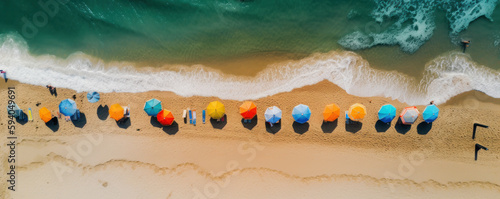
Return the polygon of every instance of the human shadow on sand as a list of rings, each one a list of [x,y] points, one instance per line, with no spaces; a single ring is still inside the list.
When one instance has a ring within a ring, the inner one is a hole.
[[[106,104],[105,106],[100,105],[97,109],[97,115],[100,120],[106,120],[108,118],[109,114],[109,108]]]
[[[345,124],[345,128],[347,132],[356,133],[361,130],[363,123],[358,121],[350,121],[350,122]]]
[[[279,122],[274,124],[271,126],[269,122],[265,122],[266,130],[268,132],[272,134],[275,134],[281,130],[281,119]]]
[[[131,126],[131,119],[129,117],[125,117],[123,118],[118,121],[116,121],[117,125],[121,128],[126,129]]]
[[[245,123],[243,117],[241,120],[242,125],[246,128],[250,130],[251,130],[257,125],[258,121],[257,115],[255,115],[254,118],[253,117],[249,123]]]
[[[217,119],[212,119],[211,117],[210,122],[213,128],[218,129],[222,129],[226,126],[227,122],[227,117],[225,114],[220,120],[220,121],[215,120]]]
[[[72,120],[72,124],[73,123],[75,127],[82,128],[86,125],[87,121],[86,117],[84,113],[80,113],[80,118],[77,120],[76,121]]]
[[[59,122],[57,117],[53,117],[51,120],[44,124],[46,125],[46,126],[54,132],[58,131],[59,127]]]
[[[377,122],[375,124],[375,128],[377,132],[386,132],[391,126],[391,122],[387,123],[380,121],[382,120],[377,120]]]
[[[338,119],[337,119],[332,122],[328,122],[324,121],[323,122],[321,126],[323,133],[331,133],[335,130],[338,125]]]
[[[301,135],[305,133],[309,130],[309,126],[310,126],[308,122],[303,123],[303,124],[296,122],[295,121],[292,125],[293,128],[295,133],[300,134],[301,134]]]
[[[403,124],[400,118],[399,118],[395,126],[396,131],[399,133],[404,135],[405,134],[411,129],[411,125],[407,125]]]
[[[432,123],[422,122],[417,126],[417,133],[421,135],[425,135],[428,134],[432,127]]]

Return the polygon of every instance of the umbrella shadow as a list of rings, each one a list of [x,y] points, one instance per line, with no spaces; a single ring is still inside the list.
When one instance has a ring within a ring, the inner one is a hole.
[[[51,120],[44,124],[46,125],[46,126],[54,132],[58,131],[59,127],[59,122],[57,117],[53,117]]]
[[[361,130],[363,123],[358,121],[350,121],[350,122],[345,124],[345,128],[347,132],[356,133]]]
[[[417,133],[421,135],[425,135],[428,134],[432,127],[432,123],[428,123],[424,121],[424,122],[419,123],[419,125],[417,127]]]
[[[164,126],[159,122],[158,122],[157,118],[153,116],[151,116],[150,120],[150,124],[155,127],[161,128]]]
[[[390,127],[391,126],[391,122],[387,123],[384,122],[380,120],[376,120],[378,121],[375,124],[375,128],[377,132],[386,132]]]
[[[173,123],[171,125],[162,127],[162,130],[169,135],[175,135],[179,130],[179,126],[177,122],[175,121],[173,121]]]
[[[257,125],[258,121],[257,115],[256,115],[251,119],[250,123],[245,123],[243,117],[241,120],[242,125],[246,128],[250,130],[251,130]]]
[[[276,123],[271,126],[269,122],[265,122],[266,127],[266,131],[272,134],[275,134],[281,130],[281,119],[277,122],[279,123]]]
[[[310,126],[308,122],[303,123],[303,124],[296,122],[295,121],[292,125],[293,128],[295,133],[299,134],[301,135],[305,133],[309,130],[309,126]]]
[[[19,124],[23,125],[27,123],[28,121],[28,117],[26,113],[22,112],[20,114],[22,115],[18,117],[16,117],[16,122]],[[19,119],[22,118],[24,119]]]
[[[75,127],[79,128],[83,128],[86,125],[87,121],[86,117],[84,113],[80,113],[80,118],[77,120],[76,121],[72,120],[72,124],[73,123]]]
[[[210,122],[213,128],[218,129],[222,129],[226,126],[227,122],[227,116],[225,115],[219,120],[221,121],[218,121],[215,119],[210,118]]]
[[[321,124],[321,128],[323,132],[324,133],[331,133],[335,130],[338,125],[338,119],[337,119],[332,122],[323,121],[322,126]]]
[[[131,126],[131,119],[129,117],[125,117],[123,118],[118,121],[116,121],[117,125],[121,128],[126,129]]]
[[[401,118],[399,118],[395,126],[396,131],[401,134],[405,135],[411,128],[411,125],[406,125],[402,123]]]
[[[106,104],[105,106],[99,105],[99,107],[97,109],[97,115],[100,120],[106,120],[108,118],[109,114],[109,108]]]

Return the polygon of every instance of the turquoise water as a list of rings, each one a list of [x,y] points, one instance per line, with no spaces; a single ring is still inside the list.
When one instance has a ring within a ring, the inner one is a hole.
[[[470,55],[481,57],[478,61],[495,68],[500,59],[500,53],[498,43],[500,31],[500,16],[496,1],[404,1],[379,1],[367,0],[345,1],[325,1],[303,0],[269,1],[257,0],[249,1],[227,0],[202,1],[190,0],[157,0],[139,1],[117,0],[108,1],[86,0],[81,1],[55,0],[42,0],[47,6],[21,0],[0,2],[0,33],[19,33],[27,42],[31,53],[38,54],[51,54],[64,57],[78,51],[107,60],[148,62],[185,63],[203,62],[207,60],[221,60],[268,53],[296,54],[300,57],[316,52],[326,52],[339,49],[356,51],[379,67],[395,69],[410,62],[415,62],[422,67],[429,60],[439,54],[452,50],[460,50],[459,38],[466,38],[473,41]],[[491,13],[483,10],[489,7],[497,10]],[[467,29],[471,20],[475,30]],[[484,8],[474,10],[478,5]],[[483,56],[485,51],[489,56]]]
[[[301,86],[313,84],[326,79],[338,85],[351,94],[366,96],[386,96],[413,104],[427,103],[429,99],[438,99],[442,102],[459,93],[471,90],[480,90],[494,97],[500,97],[500,14],[497,0],[429,0],[413,1],[379,0],[329,1],[307,0],[214,0],[210,1],[192,0],[149,0],[139,1],[117,0],[104,1],[90,0],[73,1],[67,0],[43,0],[39,1],[0,1],[0,66],[14,71],[10,77],[23,82],[40,85],[50,84],[82,91],[97,87],[103,92],[138,92],[148,90],[161,90],[172,91],[185,96],[199,95],[235,99],[251,99],[288,91]],[[143,66],[159,67],[173,64],[185,65],[181,70],[167,71],[153,75],[133,70]],[[224,73],[254,75],[253,79],[240,80],[226,77]],[[463,39],[472,41],[470,47],[463,54],[461,43]],[[266,67],[270,63],[290,59],[297,61],[292,63],[280,63],[275,67]],[[34,78],[40,71],[53,76],[42,79]],[[243,87],[236,90],[227,89],[222,83],[229,85],[239,85]],[[215,73],[208,68],[188,66],[198,64],[217,69]],[[286,84],[286,86],[268,88],[267,84],[272,85]],[[113,86],[99,87],[103,81]],[[154,88],[153,84],[172,86]],[[450,89],[437,91],[432,89],[442,87]],[[123,62],[132,63],[123,69]],[[221,94],[220,90],[231,90]],[[123,74],[115,78],[114,74]]]

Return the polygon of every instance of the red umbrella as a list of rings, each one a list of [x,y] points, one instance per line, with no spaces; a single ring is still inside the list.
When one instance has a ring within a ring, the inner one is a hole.
[[[173,123],[174,119],[174,118],[173,114],[169,111],[165,109],[163,109],[157,114],[157,118],[158,122],[165,126],[171,125]]]
[[[251,119],[256,115],[257,111],[256,105],[253,102],[247,101],[240,106],[240,113],[243,117],[245,119]]]

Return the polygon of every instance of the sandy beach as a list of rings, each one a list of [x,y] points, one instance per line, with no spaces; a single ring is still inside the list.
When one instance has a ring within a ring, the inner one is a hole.
[[[500,193],[500,139],[498,121],[500,114],[500,101],[477,91],[468,92],[454,97],[445,104],[438,104],[441,116],[431,125],[426,124],[421,118],[411,127],[396,125],[396,119],[388,127],[377,123],[377,112],[381,105],[389,103],[395,105],[399,114],[407,105],[398,101],[379,97],[362,98],[350,95],[335,85],[326,81],[254,101],[258,108],[257,125],[244,126],[237,110],[242,101],[222,100],[212,97],[181,97],[169,92],[119,93],[102,93],[99,103],[91,104],[86,99],[86,93],[77,93],[73,90],[57,88],[57,97],[51,96],[47,88],[9,81],[2,84],[0,106],[5,108],[7,101],[7,86],[15,86],[17,104],[24,110],[32,108],[35,121],[16,125],[17,145],[16,151],[17,183],[15,192],[7,191],[6,175],[1,176],[3,186],[0,194],[6,198],[263,198],[271,198],[402,198],[496,198]],[[59,120],[59,127],[48,126],[38,117],[38,110],[43,106],[55,112],[60,101],[75,95],[83,119],[75,123]],[[360,126],[345,125],[345,117],[340,117],[336,123],[322,124],[322,112],[325,104],[337,103],[343,112],[352,104],[357,102],[365,105],[368,113]],[[145,100],[156,98],[162,101],[163,107],[172,111],[176,120],[176,126],[162,128],[142,110]],[[220,100],[226,107],[227,123],[201,123],[201,112],[212,100]],[[114,102],[131,108],[130,124],[120,126],[104,112]],[[274,105],[284,110],[281,127],[266,128],[263,115],[265,108]],[[293,124],[291,113],[294,106],[301,103],[308,105],[312,112],[311,120],[303,125]],[[197,110],[199,122],[196,126],[185,124],[182,118],[182,110],[188,108]],[[475,122],[489,125],[489,129],[479,129],[476,138],[472,139],[472,127]],[[474,161],[474,151],[476,142],[488,147],[488,151],[479,151],[478,161]],[[1,172],[7,171],[6,144],[1,146],[3,166]],[[2,117],[1,128],[6,129],[8,118]],[[7,143],[5,132],[1,142]],[[418,106],[422,112],[425,106]]]

